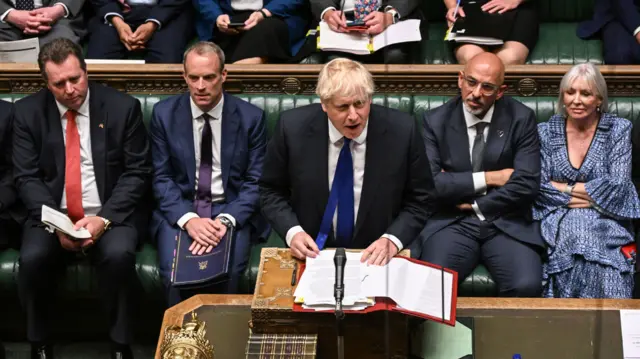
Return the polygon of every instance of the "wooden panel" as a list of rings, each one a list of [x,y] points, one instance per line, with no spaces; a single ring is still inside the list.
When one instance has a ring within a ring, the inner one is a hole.
[[[239,65],[227,65],[229,73],[225,87],[230,93],[283,94],[314,94],[318,73],[323,65],[263,65],[259,66]],[[437,95],[454,95],[458,93],[457,80],[458,72],[462,69],[462,65],[367,65],[375,79],[377,92]],[[182,65],[174,64],[117,65],[113,64],[89,64],[88,69],[91,78],[132,94],[175,94],[187,90],[182,76]],[[507,68],[505,82],[508,86],[507,94],[523,96],[556,95],[561,78],[571,65],[520,65]],[[43,86],[38,67],[31,64],[0,64],[0,93],[33,93]],[[607,81],[609,96],[640,96],[640,66],[600,66]]]

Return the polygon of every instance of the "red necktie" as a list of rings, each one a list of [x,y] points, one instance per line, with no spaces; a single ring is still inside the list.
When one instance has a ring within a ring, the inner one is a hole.
[[[66,200],[68,215],[73,223],[85,217],[82,202],[81,166],[80,147],[80,138],[76,121],[76,111],[72,110],[68,110],[66,114],[67,119],[66,134],[66,151],[65,174],[65,182]]]

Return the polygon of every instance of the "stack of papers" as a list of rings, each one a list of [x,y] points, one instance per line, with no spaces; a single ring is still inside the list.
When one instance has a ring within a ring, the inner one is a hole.
[[[347,260],[345,266],[343,310],[363,310],[374,305],[376,296],[390,298],[397,304],[397,308],[446,321],[451,320],[455,307],[454,289],[456,284],[456,277],[454,273],[424,264],[416,263],[402,257],[395,257],[385,266],[372,266],[360,262],[361,253],[347,252]],[[294,301],[304,308],[318,311],[335,309],[334,289],[335,277],[335,267],[333,261],[335,250],[324,250],[315,258],[307,258],[306,266],[294,294]]]

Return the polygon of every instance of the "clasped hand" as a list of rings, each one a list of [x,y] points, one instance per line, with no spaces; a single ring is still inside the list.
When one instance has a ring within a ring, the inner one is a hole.
[[[25,10],[13,10],[9,12],[6,18],[6,21],[23,31],[24,34],[31,35],[36,35],[48,32],[56,21],[65,15],[65,9],[61,4],[48,7],[43,7],[29,11]]]
[[[205,253],[210,253],[220,242],[226,233],[227,227],[218,219],[213,220],[209,218],[192,218],[185,224],[185,228],[193,241],[189,249],[193,255],[201,255]]]
[[[81,219],[74,224],[74,230],[78,230],[84,228],[91,234],[91,238],[76,240],[72,240],[68,235],[56,230],[56,234],[62,247],[67,250],[72,251],[78,251],[87,249],[93,246],[104,233],[106,225],[103,218],[98,216],[89,216]]]
[[[398,253],[398,249],[394,243],[389,239],[385,237],[381,237],[362,252],[361,259],[361,263],[365,262],[370,265],[385,265]],[[320,252],[320,251],[315,242],[306,232],[298,232],[291,241],[290,249],[293,256],[304,261],[307,257],[315,258]]]
[[[140,24],[134,33],[129,25],[121,18],[117,16],[112,16],[112,23],[118,33],[120,40],[127,50],[130,51],[144,49],[146,44],[159,26],[153,21],[149,21],[141,25]]]

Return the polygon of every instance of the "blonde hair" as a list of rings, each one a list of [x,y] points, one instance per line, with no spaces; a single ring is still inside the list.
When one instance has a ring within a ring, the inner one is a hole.
[[[556,112],[566,117],[567,113],[564,104],[564,95],[567,90],[569,90],[574,81],[578,78],[581,78],[585,80],[591,88],[595,95],[601,100],[600,111],[603,112],[608,112],[608,98],[606,81],[597,67],[591,63],[586,63],[573,66],[563,77],[560,84],[558,100],[556,106]]]
[[[361,100],[366,100],[372,98],[374,91],[374,84],[372,75],[361,63],[345,58],[337,58],[327,63],[320,72],[315,93],[320,97],[321,101],[327,101],[337,96],[342,97],[350,97],[354,96]]]

